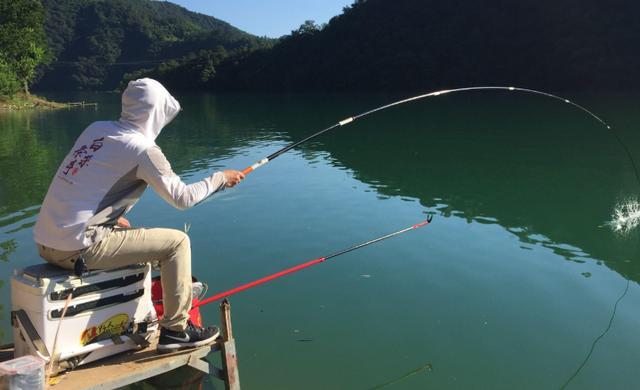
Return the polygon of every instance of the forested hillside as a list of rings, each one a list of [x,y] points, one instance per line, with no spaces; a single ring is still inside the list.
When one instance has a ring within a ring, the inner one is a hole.
[[[170,3],[145,0],[43,0],[48,12],[46,31],[55,60],[40,83],[41,89],[113,89],[125,79],[147,76],[156,77],[173,89],[295,91],[412,91],[468,85],[506,84],[553,90],[634,90],[640,87],[640,24],[635,19],[640,12],[640,3],[629,0],[520,0],[445,1],[437,0],[358,0],[324,26],[309,22],[277,41],[256,38],[214,18],[190,12]]]
[[[640,85],[640,24],[636,19],[640,12],[640,3],[632,0],[521,0],[515,1],[493,0],[474,1],[456,0],[359,0],[321,29],[310,23],[284,39],[271,50],[258,51],[239,63],[229,63],[218,70],[218,88],[280,90],[416,90],[479,84],[513,84],[552,89],[608,90],[637,89]]]
[[[145,0],[43,0],[46,12],[45,28],[50,49],[55,61],[47,68],[43,69],[44,75],[36,86],[40,89],[57,90],[92,89],[111,90],[118,86],[124,74],[138,69],[154,67],[163,62],[177,60],[196,52],[204,58],[214,53],[223,58],[236,52],[248,51],[271,45],[271,40],[255,37],[213,17],[192,12],[169,2]],[[201,82],[205,82],[214,73],[213,64],[207,63],[199,75],[191,75]]]

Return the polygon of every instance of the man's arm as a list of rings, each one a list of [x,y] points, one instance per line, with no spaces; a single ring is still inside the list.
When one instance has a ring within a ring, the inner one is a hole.
[[[153,146],[146,150],[140,157],[137,173],[137,177],[149,184],[162,198],[170,204],[179,209],[186,209],[194,206],[212,194],[227,186],[232,187],[239,183],[245,176],[240,172],[231,170],[222,172],[215,172],[210,176],[198,182],[187,185],[175,174],[166,158],[158,146]]]

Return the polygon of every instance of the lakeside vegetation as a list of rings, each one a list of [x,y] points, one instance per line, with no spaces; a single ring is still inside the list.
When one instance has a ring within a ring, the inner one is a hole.
[[[38,96],[30,94],[26,94],[22,92],[19,92],[10,96],[0,96],[0,112],[5,111],[22,110],[38,108],[49,109],[69,108],[69,105],[65,103],[54,102]]]
[[[29,85],[35,76],[37,66],[44,64],[50,60],[43,26],[45,15],[42,5],[39,0],[0,0],[0,97],[15,97],[19,91],[28,96],[29,92]]]

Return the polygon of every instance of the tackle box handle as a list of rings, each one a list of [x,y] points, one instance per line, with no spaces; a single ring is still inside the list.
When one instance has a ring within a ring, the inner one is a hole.
[[[80,314],[84,312],[114,304],[128,302],[134,300],[140,297],[144,294],[144,289],[141,289],[131,294],[124,294],[116,295],[80,304],[68,307],[65,317],[71,317]],[[57,309],[50,312],[50,317],[53,319],[57,319],[61,317],[63,309]]]
[[[146,273],[138,273],[140,274],[126,276],[126,277],[109,280],[88,285],[75,288],[71,288],[60,291],[51,292],[49,296],[51,301],[56,301],[65,300],[71,292],[74,298],[91,293],[104,290],[120,287],[124,287],[138,282],[144,279]]]

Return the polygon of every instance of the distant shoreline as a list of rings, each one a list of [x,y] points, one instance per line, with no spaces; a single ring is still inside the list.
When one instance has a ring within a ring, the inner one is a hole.
[[[33,110],[46,109],[44,110],[68,108],[71,106],[65,103],[61,103],[50,101],[36,95],[29,95],[21,93],[11,97],[0,97],[0,112],[12,111]]]

